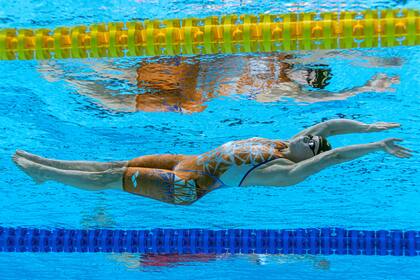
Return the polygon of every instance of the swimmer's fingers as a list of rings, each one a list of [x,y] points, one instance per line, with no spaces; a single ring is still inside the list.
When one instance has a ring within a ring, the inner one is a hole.
[[[398,151],[393,154],[400,158],[409,158],[413,155],[411,153],[403,151]]]
[[[392,85],[400,83],[399,82],[399,78],[398,76],[390,77],[385,74],[378,74],[374,76],[367,82],[366,87],[367,85],[368,89],[376,92],[384,92],[395,91],[395,89],[391,88]]]
[[[376,122],[378,123],[374,123],[370,125],[369,124],[368,131],[370,132],[374,132],[386,130],[399,127],[402,126],[398,123],[394,122]]]
[[[397,149],[397,152],[402,154],[411,155],[411,151],[408,150],[408,149],[397,147],[398,151]]]
[[[398,150],[392,149],[394,150],[387,150],[388,153],[396,157],[401,158],[405,158],[410,156],[410,154],[405,153]]]
[[[390,154],[392,155],[399,158],[405,158],[403,156],[398,154],[399,153],[393,152]]]
[[[412,152],[414,151],[410,149],[396,144],[394,144],[396,147],[404,151],[408,152]]]
[[[402,125],[400,123],[392,122],[380,122],[378,123],[381,128],[385,128],[387,129],[399,127]]]
[[[388,138],[382,141],[386,143],[390,143],[395,144],[392,142],[401,142],[404,140],[400,138]]]
[[[396,144],[395,142],[399,142],[403,141],[402,139],[398,138],[390,138],[382,141],[382,142],[384,146],[384,150],[390,154],[400,158],[408,158],[412,156],[412,150]]]

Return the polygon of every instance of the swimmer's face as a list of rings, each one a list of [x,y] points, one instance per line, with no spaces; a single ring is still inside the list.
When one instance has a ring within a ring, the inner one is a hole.
[[[310,158],[316,155],[320,152],[320,143],[321,141],[319,136],[306,135],[297,138],[291,141],[289,145],[290,152],[292,153],[294,158],[299,161],[305,160]]]

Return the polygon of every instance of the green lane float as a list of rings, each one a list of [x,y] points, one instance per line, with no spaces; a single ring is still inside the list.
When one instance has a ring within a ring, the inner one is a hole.
[[[268,52],[302,50],[365,48],[380,47],[411,46],[420,44],[420,18],[418,10],[408,9],[397,9],[395,10],[375,10],[334,12],[289,14],[239,15],[212,16],[205,18],[150,20],[139,22],[130,22],[100,23],[87,26],[61,27],[54,29],[17,29],[9,28],[0,30],[0,60],[62,59],[69,58],[143,56],[160,56],[210,54],[223,53]]]

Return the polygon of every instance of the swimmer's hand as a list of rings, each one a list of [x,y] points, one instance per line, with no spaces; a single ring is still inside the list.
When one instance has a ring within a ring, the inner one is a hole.
[[[386,130],[394,128],[400,127],[400,125],[399,123],[391,122],[378,122],[371,124],[367,125],[367,132],[377,132]]]
[[[384,151],[396,157],[403,158],[408,158],[412,156],[412,153],[411,155],[412,150],[396,144],[395,142],[400,142],[404,140],[397,138],[389,138],[379,142],[380,146],[382,147]]]
[[[395,88],[390,87],[395,84],[399,84],[400,81],[399,76],[394,76],[390,77],[385,74],[379,74],[374,76],[371,80],[369,80],[363,88],[367,91],[378,92],[395,92]]]

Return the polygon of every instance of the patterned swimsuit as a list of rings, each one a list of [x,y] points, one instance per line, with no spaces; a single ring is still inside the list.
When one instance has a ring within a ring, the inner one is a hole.
[[[147,196],[162,201],[174,204],[191,204],[212,190],[223,187],[234,186],[241,186],[247,176],[256,168],[268,162],[279,158],[283,158],[282,150],[287,147],[286,143],[281,141],[261,138],[251,138],[249,139],[229,142],[217,148],[203,154],[196,156],[191,156],[179,162],[173,170],[165,170],[157,169],[153,170],[155,176],[150,176],[142,175],[142,169],[135,170],[130,168],[124,173],[123,184],[124,190],[131,193]],[[145,192],[141,185],[148,187],[152,191]]]

